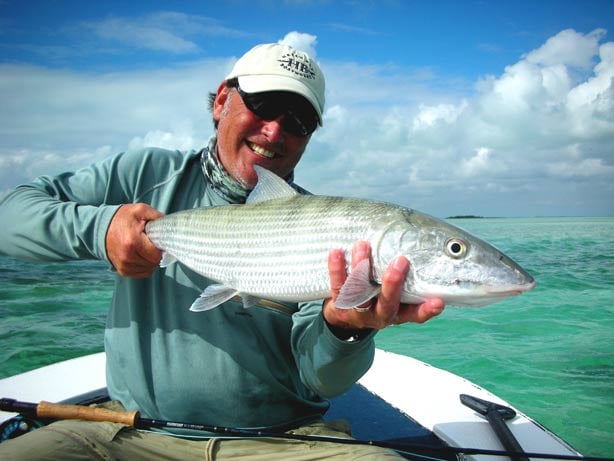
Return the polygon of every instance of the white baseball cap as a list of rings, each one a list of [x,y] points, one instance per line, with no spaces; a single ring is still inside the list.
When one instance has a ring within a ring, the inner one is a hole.
[[[306,53],[286,45],[276,44],[263,44],[256,46],[243,55],[235,64],[226,79],[237,78],[241,89],[247,93],[255,93],[271,91],[287,91],[296,93],[306,98],[313,106],[317,114],[319,124],[322,125],[322,114],[324,109],[325,95],[325,82],[323,74],[316,62]]]

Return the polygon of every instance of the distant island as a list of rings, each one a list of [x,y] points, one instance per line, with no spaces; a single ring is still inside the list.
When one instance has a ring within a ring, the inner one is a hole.
[[[485,218],[483,216],[469,215],[457,215],[455,216],[451,216],[445,218],[447,219],[481,219]]]

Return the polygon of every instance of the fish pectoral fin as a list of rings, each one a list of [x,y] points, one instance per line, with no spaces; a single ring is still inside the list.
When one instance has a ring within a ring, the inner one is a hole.
[[[190,307],[190,311],[197,312],[209,310],[214,308],[227,301],[239,293],[236,289],[219,284],[215,284],[207,287],[199,297],[194,302]]]
[[[241,299],[242,297],[243,307],[246,309],[252,307],[256,305],[260,302],[260,298],[255,296],[250,295],[245,293],[240,293]]]
[[[287,182],[270,171],[255,164],[254,169],[258,177],[258,181],[255,187],[247,198],[246,203],[251,204],[262,202],[275,199],[292,197],[299,194]]]
[[[159,264],[160,267],[166,267],[174,263],[178,262],[177,258],[171,254],[165,251],[163,251],[162,256],[162,258]]]
[[[372,282],[370,276],[370,261],[367,258],[358,264],[352,271],[341,288],[338,296],[335,302],[336,307],[342,309],[349,309],[360,305],[368,301],[379,294],[381,290],[381,286]]]

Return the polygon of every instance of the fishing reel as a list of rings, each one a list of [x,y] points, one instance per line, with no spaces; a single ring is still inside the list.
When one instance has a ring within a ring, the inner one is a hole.
[[[0,424],[0,443],[17,437],[32,431],[45,425],[45,422],[19,414],[7,420]]]

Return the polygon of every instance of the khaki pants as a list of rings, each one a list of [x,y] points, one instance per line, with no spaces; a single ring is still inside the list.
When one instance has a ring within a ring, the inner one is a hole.
[[[325,442],[257,438],[251,439],[239,439],[217,438],[199,440],[185,439],[152,432],[141,432],[117,423],[65,420],[54,423],[0,444],[0,459],[16,461],[51,460],[142,460],[257,461],[360,460],[399,460],[404,458],[392,451],[367,445],[354,445]],[[288,432],[294,434],[350,438],[346,423],[341,422],[311,424]]]

